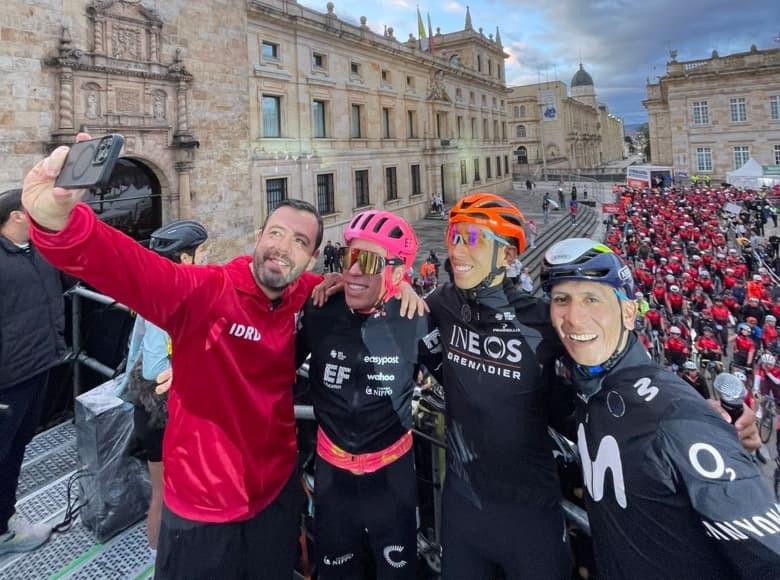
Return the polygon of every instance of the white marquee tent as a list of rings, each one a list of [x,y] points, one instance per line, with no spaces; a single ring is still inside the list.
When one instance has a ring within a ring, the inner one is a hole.
[[[780,184],[780,175],[770,174],[766,174],[762,165],[757,162],[751,157],[743,166],[736,170],[727,173],[727,182],[734,186],[747,188],[758,189],[764,186],[772,186]]]

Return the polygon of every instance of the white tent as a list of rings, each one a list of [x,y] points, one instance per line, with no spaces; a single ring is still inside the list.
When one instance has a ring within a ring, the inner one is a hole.
[[[758,189],[764,186],[772,186],[780,182],[780,176],[774,175],[765,175],[763,167],[751,157],[743,166],[736,170],[727,173],[727,182],[734,186],[747,188]]]

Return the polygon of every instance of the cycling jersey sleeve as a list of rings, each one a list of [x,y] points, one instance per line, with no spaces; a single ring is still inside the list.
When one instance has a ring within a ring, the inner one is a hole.
[[[731,562],[738,577],[747,579],[774,578],[780,568],[780,505],[774,502],[757,466],[741,447],[733,427],[718,416],[702,401],[687,399],[672,402],[659,427],[654,449],[660,461],[654,463],[667,470],[667,483],[673,491],[686,493],[694,510],[700,518],[706,534],[712,541],[717,542],[724,556]]]
[[[418,363],[423,364],[436,381],[441,384],[443,379],[442,375],[443,365],[442,348],[439,330],[432,316],[428,315],[422,317],[418,317],[417,336],[419,337],[418,352]]]
[[[311,318],[311,312],[314,307],[311,299],[308,299],[302,311],[298,323],[298,327],[296,330],[296,358],[295,363],[296,369],[302,365],[311,352],[310,341],[309,343],[308,332],[310,326],[309,321]]]

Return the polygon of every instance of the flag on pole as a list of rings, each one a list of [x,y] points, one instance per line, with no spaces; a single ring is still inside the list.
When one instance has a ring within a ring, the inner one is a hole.
[[[433,55],[434,50],[433,39],[433,35],[431,25],[430,14],[428,11],[427,15],[428,27],[428,48],[429,52]]]
[[[425,29],[422,17],[419,10],[419,6],[417,7],[418,25],[418,45],[421,51],[423,48],[423,41],[426,37]]]

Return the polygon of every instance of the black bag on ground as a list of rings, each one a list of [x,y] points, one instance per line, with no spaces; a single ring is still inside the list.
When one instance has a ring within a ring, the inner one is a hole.
[[[80,512],[82,522],[93,534],[98,542],[104,542],[123,530],[141,520],[147,513],[151,489],[147,471],[144,463],[129,454],[134,441],[133,405],[119,398],[115,393],[120,378],[109,381],[77,397],[75,403],[75,419],[77,435],[77,446],[80,468],[88,474],[79,480],[82,505]]]

